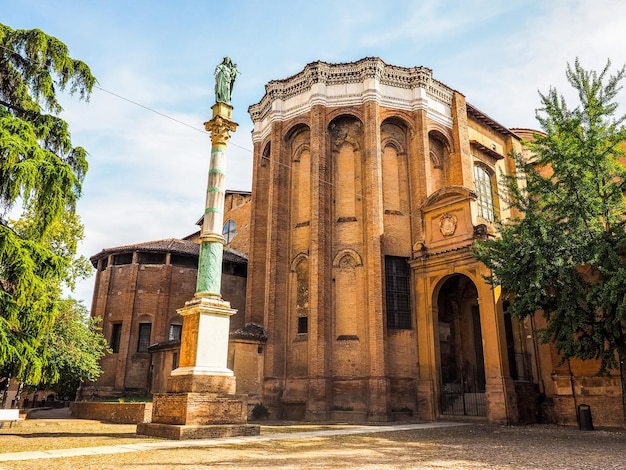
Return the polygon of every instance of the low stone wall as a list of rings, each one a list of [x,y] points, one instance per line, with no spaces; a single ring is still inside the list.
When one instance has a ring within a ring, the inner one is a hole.
[[[539,390],[538,385],[533,383],[515,381],[515,388],[517,399],[517,404],[520,424],[530,424],[538,422],[540,414],[539,405]]]
[[[586,404],[591,407],[593,426],[624,427],[624,409],[622,403],[620,377],[575,377],[571,382],[569,376],[559,376],[553,375],[555,385],[554,406],[554,413],[557,424],[577,426],[576,405]],[[572,394],[572,384],[576,395],[576,402]]]
[[[112,402],[83,401],[81,402],[72,402],[70,405],[71,416],[78,419],[88,419],[104,421],[119,424],[135,424],[151,422],[152,403],[134,403]]]

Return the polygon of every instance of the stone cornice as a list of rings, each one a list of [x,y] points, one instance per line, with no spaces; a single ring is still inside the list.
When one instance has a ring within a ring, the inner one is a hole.
[[[467,111],[468,115],[498,132],[504,135],[508,135],[518,140],[521,140],[519,136],[514,132],[496,121],[475,107],[468,103],[467,104]]]
[[[289,109],[280,109],[279,114],[287,116],[297,110],[300,111],[315,104],[335,106],[359,104],[368,100],[377,100],[381,105],[400,106],[409,109],[423,106],[425,97],[449,108],[452,101],[453,90],[432,78],[432,71],[424,67],[405,68],[386,64],[378,57],[368,57],[352,63],[331,64],[319,61],[306,65],[302,72],[282,80],[273,80],[266,85],[266,93],[259,103],[249,107],[249,112],[253,122],[258,123],[277,111],[274,102],[285,102],[301,95],[309,94],[306,103],[300,102],[298,106],[289,106]],[[399,89],[409,91],[420,89],[424,92],[408,98],[386,93],[384,90]],[[350,87],[355,84],[364,84],[362,88]]]

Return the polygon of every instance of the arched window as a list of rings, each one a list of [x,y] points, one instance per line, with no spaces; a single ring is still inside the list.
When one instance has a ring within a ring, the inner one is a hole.
[[[169,335],[168,337],[169,341],[177,341],[181,340],[182,334],[182,326],[181,324],[171,323],[170,326],[169,331]]]
[[[139,323],[137,353],[147,353],[150,345],[151,335],[151,323],[145,322]]]
[[[230,243],[235,235],[236,229],[236,225],[235,223],[232,219],[228,219],[230,220],[227,220],[223,227],[223,231],[222,233],[225,239],[225,243],[228,244]]]
[[[304,258],[297,264],[295,269],[296,279],[296,293],[295,298],[296,304],[295,309],[297,317],[297,334],[307,334],[308,332],[309,295],[309,264],[308,259]]]
[[[492,178],[487,169],[480,165],[474,165],[474,171],[476,192],[477,194],[478,216],[488,221],[493,222],[494,220],[494,208],[493,193]]]
[[[449,141],[442,133],[437,130],[431,130],[428,135],[429,161],[430,168],[429,195],[446,186],[446,173],[445,168],[449,165],[450,145]]]

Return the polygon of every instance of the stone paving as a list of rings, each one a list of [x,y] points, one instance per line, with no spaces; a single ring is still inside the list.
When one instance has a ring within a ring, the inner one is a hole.
[[[25,451],[0,453],[0,470],[55,470],[74,468],[100,470],[117,469],[190,470],[213,468],[262,469],[285,468],[303,470],[334,468],[383,469],[486,469],[509,470],[544,469],[626,469],[626,428],[603,428],[590,431],[552,425],[498,426],[475,420],[471,422],[399,423],[379,425],[317,425],[310,431],[306,423],[264,423],[261,436],[181,441],[134,441],[132,426],[120,425],[119,436],[129,440],[119,440],[118,444],[79,448],[76,442],[72,448],[59,449],[50,444],[50,435],[62,437],[65,441],[81,429],[88,433],[89,429],[103,427],[95,436],[115,437],[119,434],[104,423],[70,419],[66,411],[56,411],[58,419],[50,419],[50,414],[35,412],[28,418],[49,418],[31,420],[35,433],[26,433],[28,446],[20,448]],[[91,445],[91,441],[83,436],[82,445]],[[47,438],[47,446],[42,445]]]
[[[403,431],[422,429],[431,429],[466,425],[463,423],[435,423],[392,425],[361,426],[344,429],[322,430],[317,431],[285,433],[255,436],[175,441],[166,441],[85,448],[58,449],[43,451],[32,451],[0,454],[0,462],[71,457],[104,454],[114,454],[154,450],[220,446],[228,444],[247,444],[252,445],[256,443],[292,439],[300,439],[304,440],[316,437],[330,437],[334,436]]]

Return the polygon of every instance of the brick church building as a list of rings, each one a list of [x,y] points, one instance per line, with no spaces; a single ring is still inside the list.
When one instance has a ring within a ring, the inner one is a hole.
[[[583,402],[594,407],[594,422],[606,425],[623,425],[619,375],[600,379],[592,377],[590,364],[575,362],[560,366],[554,347],[536,344],[532,332],[540,318],[519,322],[507,314],[507,300],[483,281],[487,269],[472,257],[473,241],[495,235],[494,221],[512,216],[500,193],[502,177],[517,172],[510,152],[522,152],[521,138],[532,138],[532,130],[507,128],[467,102],[465,96],[433,78],[429,68],[392,66],[375,57],[337,65],[314,61],[293,77],[269,82],[262,100],[248,109],[253,122],[254,165],[251,198],[244,205],[248,233],[238,235],[244,246],[235,252],[247,259],[247,281],[243,294],[245,301],[232,321],[229,365],[236,374],[238,392],[248,393],[252,403],[263,403],[277,419],[333,420],[371,422],[413,418],[435,420],[446,415],[482,416],[494,423],[533,422],[540,418],[566,424],[576,423],[576,405]],[[158,388],[175,363],[177,345],[171,342],[175,313],[193,294],[187,292],[174,302],[194,273],[172,261],[183,254],[172,252],[163,258],[174,267],[145,289],[159,289],[160,327],[150,333],[140,381],[146,390]],[[114,345],[120,335],[132,348],[141,339],[142,317],[130,317],[146,306],[137,289],[132,300],[114,300],[122,294],[100,288],[104,279],[120,269],[106,250],[97,257],[98,269],[92,314],[105,317],[104,332]],[[117,361],[98,382],[84,387],[92,392],[105,382],[122,384],[116,389],[123,394],[133,355],[127,351],[123,360],[113,354],[103,361]],[[146,255],[139,253],[131,261],[139,274]],[[229,234],[227,206],[224,233]]]

